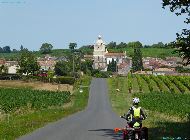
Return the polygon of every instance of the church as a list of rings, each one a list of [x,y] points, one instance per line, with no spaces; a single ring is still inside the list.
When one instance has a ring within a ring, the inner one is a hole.
[[[119,73],[125,73],[129,71],[130,67],[130,60],[127,59],[126,52],[120,53],[109,53],[107,50],[106,45],[101,36],[99,35],[97,40],[95,44],[94,43],[93,60],[93,67],[94,69],[98,69],[103,71],[107,71],[107,67],[108,65],[112,60],[113,59],[117,62],[118,72]]]

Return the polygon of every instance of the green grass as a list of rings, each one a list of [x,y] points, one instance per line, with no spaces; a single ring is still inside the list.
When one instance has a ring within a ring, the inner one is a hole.
[[[11,112],[8,114],[4,114],[4,118],[0,120],[0,139],[11,140],[13,140],[23,135],[31,132],[38,128],[39,128],[51,122],[58,120],[76,112],[83,110],[86,106],[88,102],[88,96],[89,88],[84,87],[83,89],[83,93],[81,94],[78,89],[80,82],[79,82],[75,84],[75,91],[71,97],[71,102],[62,106],[63,105],[59,106],[50,107],[45,109],[37,110],[29,109],[23,112],[19,112],[23,110],[19,110],[15,112]],[[91,78],[86,76],[84,76],[81,80],[83,85],[85,85],[89,86],[90,84]]]
[[[141,49],[142,53],[142,56],[145,57],[156,57],[163,58],[167,57],[178,56],[177,54],[173,54],[174,49],[157,48],[156,48],[143,48]],[[134,49],[132,48],[127,48],[123,49],[112,49],[109,51],[116,52],[126,51],[127,56],[131,56],[129,57],[133,56],[134,53]]]
[[[143,120],[143,125],[149,128],[149,139],[159,140],[160,139],[165,136],[172,137],[179,137],[177,136],[186,137],[190,138],[189,129],[190,131],[190,126],[189,119],[187,115],[190,111],[189,109],[190,107],[190,94],[186,94],[176,93],[175,94],[167,93],[162,92],[162,93],[158,92],[159,90],[157,92],[147,93],[143,88],[143,93],[128,93],[127,82],[127,78],[125,77],[118,77],[114,79],[112,78],[108,78],[109,92],[110,98],[112,105],[113,109],[120,115],[126,113],[131,105],[132,98],[136,96],[140,98],[141,102],[140,105],[144,109],[148,116],[148,117],[144,122]],[[115,88],[115,82],[118,81],[117,85],[124,85],[121,89],[122,92],[117,92]],[[139,88],[134,84],[137,84],[135,79],[134,81],[133,79],[132,86],[134,88]],[[147,83],[143,82],[144,86],[148,87]]]

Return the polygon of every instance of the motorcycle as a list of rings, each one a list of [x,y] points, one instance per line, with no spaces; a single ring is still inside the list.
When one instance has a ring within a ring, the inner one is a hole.
[[[134,126],[131,126],[129,121],[123,116],[119,116],[122,118],[126,120],[127,120],[127,126],[124,128],[115,128],[115,133],[119,133],[117,132],[122,131],[123,133],[123,140],[128,140],[129,138],[129,132],[132,137],[132,140],[148,140],[148,128],[144,127],[141,126],[140,123],[136,122],[132,125]]]

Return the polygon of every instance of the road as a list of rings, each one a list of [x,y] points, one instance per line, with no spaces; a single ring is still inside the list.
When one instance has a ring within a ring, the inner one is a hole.
[[[121,138],[121,134],[114,134],[114,131],[113,131],[115,127],[124,127],[125,123],[125,121],[120,118],[112,111],[111,105],[108,98],[108,89],[107,84],[105,79],[98,78],[94,78],[91,83],[89,99],[87,108],[83,111],[77,113],[68,117],[53,123],[51,123],[42,128],[39,129],[28,135],[19,138],[19,140],[120,140]]]

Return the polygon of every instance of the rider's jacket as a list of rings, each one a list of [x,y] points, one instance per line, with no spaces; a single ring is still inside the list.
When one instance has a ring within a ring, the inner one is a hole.
[[[145,113],[144,112],[141,107],[137,107],[134,106],[130,107],[130,108],[127,113],[125,117],[126,117],[127,120],[131,119],[130,120],[130,121],[134,121],[132,120],[136,118],[143,119],[147,118],[146,117]]]

